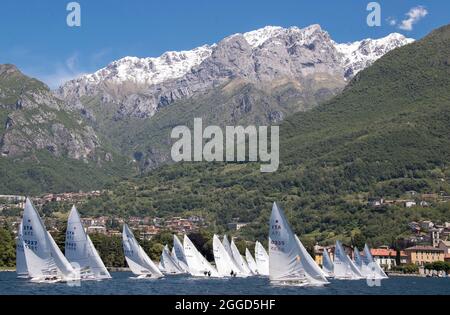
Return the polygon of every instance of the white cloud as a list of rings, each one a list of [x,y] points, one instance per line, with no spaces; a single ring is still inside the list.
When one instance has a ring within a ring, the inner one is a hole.
[[[426,8],[422,6],[418,6],[410,9],[408,13],[406,14],[407,18],[400,23],[398,27],[403,30],[409,31],[413,30],[413,25],[415,24],[423,18],[428,14],[428,12]]]

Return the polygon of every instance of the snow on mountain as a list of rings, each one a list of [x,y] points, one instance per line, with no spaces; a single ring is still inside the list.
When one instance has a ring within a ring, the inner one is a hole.
[[[414,41],[397,33],[378,39],[367,39],[351,43],[340,44],[333,41],[327,32],[321,29],[320,25],[315,24],[304,28],[292,27],[288,28],[269,26],[242,34],[235,34],[215,44],[202,46],[189,51],[167,52],[159,57],[151,58],[124,57],[93,73],[68,82],[56,91],[57,95],[75,107],[80,107],[80,98],[86,95],[91,96],[100,94],[105,101],[120,104],[121,112],[146,117],[153,115],[159,107],[168,105],[181,98],[187,98],[198,92],[207,90],[236,77],[244,78],[257,84],[287,78],[298,80],[303,78],[326,73],[344,82],[352,77],[391,50]]]
[[[113,62],[106,67],[92,74],[87,75],[79,79],[93,83],[101,81],[108,81],[114,83],[120,83],[129,81],[140,84],[154,85],[162,82],[168,80],[181,77],[186,74],[189,70],[198,65],[205,59],[211,55],[212,50],[211,46],[205,45],[189,51],[175,51],[167,52],[156,58],[125,57],[119,60]]]
[[[336,49],[344,56],[343,61],[346,72],[345,76],[350,77],[355,75],[362,70],[390,51],[394,49],[405,45],[414,42],[414,39],[408,38],[398,33],[393,33],[383,38],[377,39],[367,39],[351,43],[341,44],[335,44]]]
[[[167,52],[159,57],[153,58],[124,57],[95,72],[76,79],[74,83],[94,84],[105,82],[119,84],[127,81],[138,84],[153,85],[181,77],[190,71],[193,67],[197,66],[211,55],[215,45],[205,45],[188,51],[175,51]],[[367,39],[350,43],[341,44],[333,42],[337,51],[343,55],[342,64],[346,71],[346,77],[351,77],[391,50],[414,41],[396,32],[380,39]],[[315,24],[301,29],[297,27],[286,28],[275,26],[269,26],[242,34],[247,42],[255,49],[270,39],[286,34],[296,34],[298,39],[298,44],[303,45],[313,42],[317,33],[324,33],[319,25]]]
[[[275,26],[266,26],[266,27],[256,30],[245,33],[243,35],[247,42],[254,48],[255,48],[261,45],[269,39],[277,36],[287,30],[283,28]]]

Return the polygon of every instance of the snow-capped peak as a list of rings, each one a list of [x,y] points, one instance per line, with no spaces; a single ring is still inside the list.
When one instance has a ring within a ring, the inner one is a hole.
[[[246,40],[253,48],[257,48],[270,39],[278,36],[282,34],[291,33],[296,33],[301,34],[301,37],[306,41],[310,40],[316,33],[320,32],[324,32],[319,24],[314,24],[309,26],[302,29],[294,26],[288,28],[284,28],[279,26],[268,26],[252,31],[242,34]]]
[[[151,85],[160,83],[164,81],[181,77],[211,55],[212,50],[212,46],[205,45],[189,51],[169,51],[156,58],[151,58],[125,57],[111,63],[106,67],[92,74],[87,75],[81,78],[89,82],[105,81],[106,80],[115,83],[119,83],[129,81],[141,84],[146,84]]]
[[[286,29],[283,28],[278,26],[266,26],[266,27],[256,30],[245,33],[243,35],[247,42],[254,48],[255,48],[261,45],[269,39],[275,37],[285,31]]]
[[[347,69],[346,78],[354,75],[383,56],[388,52],[394,49],[414,42],[414,39],[408,38],[401,34],[397,33],[393,33],[379,39],[366,39],[359,41],[348,43],[339,44],[335,43],[336,48],[344,57],[344,67]]]
[[[235,34],[227,37],[224,41],[237,35],[244,37],[257,55],[262,49],[266,55],[277,57],[265,59],[265,62],[277,62],[278,54],[272,47],[265,47],[263,44],[272,39],[281,39],[273,42],[278,46],[283,46],[287,49],[294,47],[305,47],[309,50],[302,58],[312,58],[312,59],[298,65],[301,69],[303,64],[316,64],[315,60],[320,60],[316,67],[325,67],[323,60],[329,58],[330,62],[329,66],[334,69],[344,69],[344,78],[349,79],[391,50],[415,41],[397,33],[392,34],[380,39],[366,39],[350,43],[337,43],[332,40],[327,32],[323,30],[320,25],[314,24],[303,28],[294,27],[286,28],[278,26],[268,26],[242,34]],[[212,55],[216,47],[215,45],[206,45],[187,51],[169,51],[158,57],[139,58],[135,57],[125,57],[111,63],[104,68],[66,83],[57,92],[59,96],[64,97],[70,95],[78,97],[96,92],[106,86],[124,84],[123,94],[129,93],[129,87],[133,85],[134,92],[142,87],[146,89],[152,86],[175,80],[181,78]],[[289,68],[281,66],[279,73],[290,72]],[[286,51],[286,58],[289,59],[291,52]],[[313,59],[310,55],[310,52],[316,55]],[[228,59],[222,61],[228,63]],[[316,71],[311,67],[310,71]]]

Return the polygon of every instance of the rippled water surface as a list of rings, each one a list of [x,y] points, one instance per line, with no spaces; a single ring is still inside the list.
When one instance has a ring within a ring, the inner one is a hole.
[[[322,295],[349,294],[384,294],[388,295],[397,294],[428,294],[433,295],[450,294],[450,278],[392,277],[381,282],[379,286],[375,285],[369,286],[365,280],[351,281],[344,281],[332,280],[328,286],[319,288],[283,287],[271,285],[268,279],[260,277],[223,279],[203,279],[184,276],[170,276],[157,280],[135,279],[129,272],[118,272],[112,273],[113,279],[104,281],[84,281],[77,287],[72,287],[66,284],[35,284],[23,279],[16,278],[16,274],[12,272],[0,272],[0,295],[7,294],[71,294],[88,295],[93,294],[112,295],[135,294],[133,295],[160,294],[197,295],[204,294],[237,295],[255,294],[259,295],[299,295],[318,294]]]

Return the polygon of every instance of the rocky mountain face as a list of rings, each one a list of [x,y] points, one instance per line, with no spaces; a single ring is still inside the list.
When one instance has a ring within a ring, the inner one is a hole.
[[[57,92],[58,97],[66,100],[71,107],[79,109],[89,114],[89,110],[82,102],[83,97],[99,97],[102,104],[115,104],[115,120],[127,117],[146,118],[154,116],[160,109],[181,99],[189,98],[218,87],[234,79],[244,80],[265,89],[289,82],[295,82],[298,86],[311,85],[323,81],[332,81],[336,83],[329,91],[318,91],[321,96],[325,93],[334,95],[347,81],[360,71],[391,50],[414,41],[399,34],[392,34],[384,38],[376,40],[368,39],[354,43],[340,44],[333,41],[327,32],[318,25],[312,25],[302,29],[296,27],[286,28],[269,26],[258,30],[242,34],[234,34],[211,46],[203,46],[190,51],[176,52],[168,52],[157,58],[146,58],[126,57],[112,63],[105,68],[66,83]]]
[[[25,76],[14,65],[0,65],[0,113],[3,124],[0,134],[0,151],[3,158],[12,158],[30,154],[34,151],[44,150],[56,157],[66,156],[73,159],[86,161],[91,160],[101,161],[110,159],[112,155],[104,152],[100,154],[100,141],[92,127],[85,124],[79,114],[66,111],[65,106],[62,101],[56,98],[53,94],[43,83]]]

